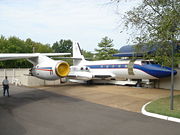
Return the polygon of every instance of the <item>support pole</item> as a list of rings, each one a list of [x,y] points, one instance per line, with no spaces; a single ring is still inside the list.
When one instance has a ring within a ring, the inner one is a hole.
[[[172,61],[171,74],[171,86],[170,99],[170,110],[173,110],[174,108],[174,42],[170,42],[172,43]]]

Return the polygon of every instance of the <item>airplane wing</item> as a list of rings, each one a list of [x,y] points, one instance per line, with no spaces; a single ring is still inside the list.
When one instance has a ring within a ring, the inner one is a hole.
[[[21,59],[26,58],[26,59],[31,58],[38,57],[39,55],[50,56],[58,56],[65,55],[69,55],[72,53],[1,53],[0,56],[0,61],[7,60]]]
[[[142,57],[146,54],[143,52],[138,52],[140,53],[132,52],[129,52],[125,53],[121,53],[113,54],[114,57]]]
[[[53,57],[51,58],[58,59],[69,59],[78,60],[82,60],[82,58],[78,58],[70,57]]]

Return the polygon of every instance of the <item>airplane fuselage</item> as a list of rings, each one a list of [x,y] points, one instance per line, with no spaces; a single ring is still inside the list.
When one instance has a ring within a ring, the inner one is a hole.
[[[70,75],[74,73],[76,73],[77,80],[79,75],[79,79],[88,80],[102,78],[112,78],[131,79],[157,79],[170,76],[171,74],[171,68],[160,66],[162,65],[156,64],[152,61],[144,60],[134,60],[136,61],[130,60],[117,59],[113,60],[109,60],[91,61],[82,61],[77,65],[79,66],[72,66],[71,68]],[[178,72],[174,71],[174,75],[175,74]]]

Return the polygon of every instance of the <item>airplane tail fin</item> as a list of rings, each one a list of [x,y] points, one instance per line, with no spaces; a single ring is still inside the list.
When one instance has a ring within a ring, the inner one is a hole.
[[[74,57],[73,62],[74,67],[75,66],[80,64],[80,62],[85,61],[85,59],[83,55],[82,56],[82,51],[81,50],[78,42],[73,42],[73,59]]]

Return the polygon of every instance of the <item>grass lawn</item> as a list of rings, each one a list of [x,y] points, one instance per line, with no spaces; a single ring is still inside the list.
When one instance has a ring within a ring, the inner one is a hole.
[[[159,114],[173,117],[180,118],[180,95],[176,95],[175,97],[174,95],[174,110],[170,110],[170,97],[158,99],[159,100],[154,101],[147,105],[145,109],[146,111]]]

